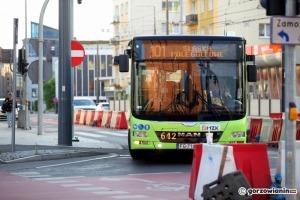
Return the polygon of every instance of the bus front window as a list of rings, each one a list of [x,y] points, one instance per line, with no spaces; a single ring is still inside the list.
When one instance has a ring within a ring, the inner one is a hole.
[[[200,121],[204,120],[208,121],[219,120],[239,119],[245,116],[245,109],[243,106],[244,99],[240,89],[242,83],[239,82],[242,73],[238,71],[241,67],[235,62],[210,61],[204,65],[196,61],[181,62],[179,61],[146,61],[144,62],[136,63],[136,74],[134,82],[133,105],[133,115],[137,115],[142,119],[160,120],[181,121]]]

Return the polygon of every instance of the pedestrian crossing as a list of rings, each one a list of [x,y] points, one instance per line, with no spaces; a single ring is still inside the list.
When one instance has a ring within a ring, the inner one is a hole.
[[[107,187],[101,186],[101,181],[95,182],[94,179],[98,179],[97,177],[95,178],[89,178],[81,176],[67,177],[52,177],[49,175],[45,175],[41,174],[38,172],[32,172],[28,171],[26,172],[17,172],[11,173],[11,174],[23,177],[33,179],[31,180],[42,181],[51,184],[55,184],[61,187],[72,188],[77,191],[80,192],[84,192],[93,194],[99,196],[95,198],[105,199],[109,198],[110,199],[129,199],[127,200],[136,199],[154,199],[149,196],[144,195],[140,194],[134,194],[129,191],[122,190],[111,187]]]

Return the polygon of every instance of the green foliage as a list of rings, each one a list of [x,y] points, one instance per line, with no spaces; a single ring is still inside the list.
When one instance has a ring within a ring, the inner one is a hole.
[[[38,111],[38,100],[35,100],[34,102],[34,106],[33,110],[36,111]]]
[[[43,95],[44,93],[43,97],[46,104],[46,109],[48,110],[55,107],[55,104],[54,104],[52,99],[55,97],[55,79],[53,76],[49,81],[44,84],[43,89]]]

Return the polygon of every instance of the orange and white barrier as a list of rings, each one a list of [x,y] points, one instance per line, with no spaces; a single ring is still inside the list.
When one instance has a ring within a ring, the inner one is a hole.
[[[128,128],[128,124],[125,113],[123,112],[118,112],[117,118],[116,121],[116,127],[114,128],[119,129],[126,129]]]
[[[103,111],[97,111],[97,112],[95,116],[96,123],[96,127],[101,127],[102,120],[103,116]],[[96,118],[97,116],[97,120]]]
[[[271,179],[270,170],[267,152],[267,144],[254,143],[250,144],[229,144],[225,146],[232,147],[233,151],[233,155],[236,169],[242,171],[252,188],[269,188],[271,184]],[[221,149],[215,151],[209,148],[206,148],[207,145],[216,146],[215,144],[195,144],[190,183],[189,196],[192,199],[199,199],[199,194],[200,196],[203,189],[202,186],[212,179],[217,179],[215,174],[218,174],[218,169],[220,169],[220,157],[216,156],[218,152],[220,155]],[[252,200],[266,200],[271,197],[268,195],[264,195],[260,194],[258,195],[252,195]],[[227,172],[234,170],[234,166],[232,162],[229,164]],[[227,154],[229,156],[226,161],[230,161],[231,153]],[[224,172],[225,174],[225,167]]]
[[[112,115],[112,111],[103,111],[103,115],[101,125],[101,127],[108,128],[109,128],[110,124],[111,117]]]
[[[79,124],[81,110],[77,109],[74,111],[74,124]]]
[[[117,121],[118,111],[112,111],[112,113],[110,123],[109,128],[111,128],[115,129],[117,125],[116,123]]]
[[[94,120],[95,110],[89,110],[88,109],[87,114],[85,122],[85,125],[89,125],[88,126],[92,125]]]
[[[115,111],[105,111],[85,110],[75,110],[74,113],[74,124],[87,125],[91,126],[92,125],[98,127],[108,128],[119,129],[127,129],[128,127],[128,123],[126,117],[125,112]]]
[[[79,124],[81,125],[85,125],[85,122],[87,114],[87,110],[81,110],[80,115]]]

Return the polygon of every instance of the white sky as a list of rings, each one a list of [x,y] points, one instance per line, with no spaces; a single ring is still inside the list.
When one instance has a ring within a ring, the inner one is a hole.
[[[73,0],[74,4],[74,36],[79,40],[107,40],[112,37],[112,27],[110,23],[113,21],[113,7],[112,0],[82,0],[82,4],[77,4],[77,0]],[[0,46],[4,49],[13,49],[13,18],[19,18],[18,37],[18,49],[22,46],[23,42],[22,41],[25,37],[25,0],[0,0]],[[45,0],[27,0],[27,37],[30,38],[30,23],[33,22],[39,23],[40,13]],[[44,25],[57,29],[59,23],[58,19],[59,7],[59,0],[50,0],[46,8],[43,21]]]

